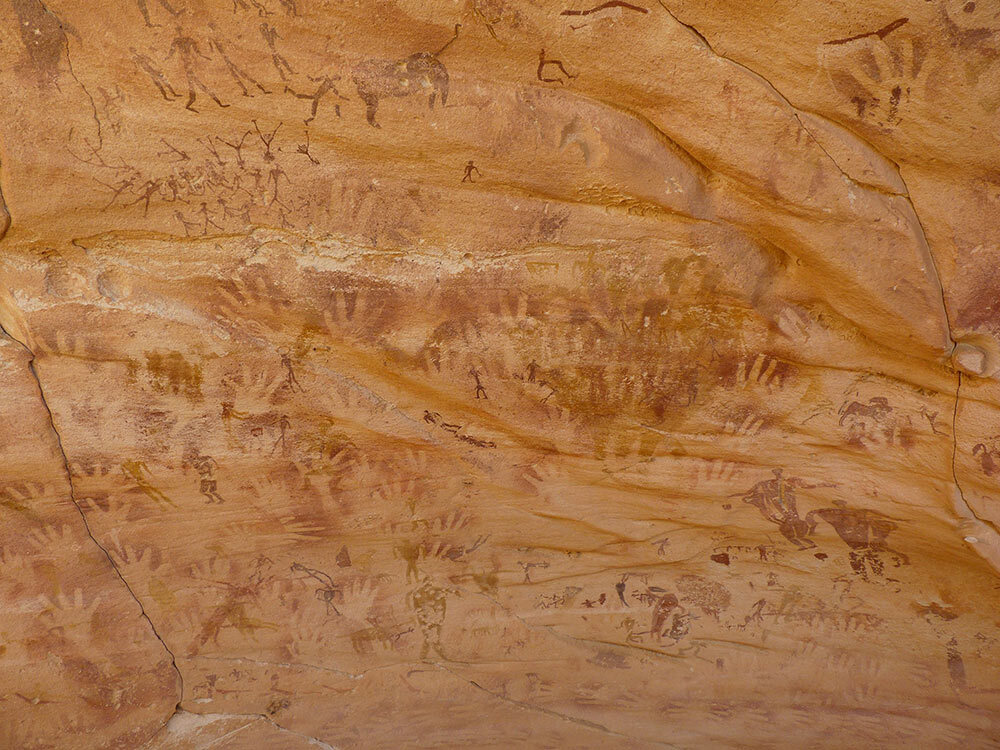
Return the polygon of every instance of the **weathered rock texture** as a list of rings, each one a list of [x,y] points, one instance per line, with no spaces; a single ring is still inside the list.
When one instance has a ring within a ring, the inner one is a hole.
[[[997,0],[643,0],[602,2],[519,0],[4,0],[0,5],[0,177],[5,206],[0,256],[0,746],[12,748],[409,748],[1000,747],[1000,18]]]

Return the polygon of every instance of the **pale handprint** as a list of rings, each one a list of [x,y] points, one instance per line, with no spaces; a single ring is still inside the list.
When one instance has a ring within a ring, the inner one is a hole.
[[[372,578],[356,578],[342,588],[343,600],[338,606],[341,614],[353,621],[359,623],[365,622],[369,616],[378,594],[378,585]]]
[[[776,323],[780,331],[787,337],[795,342],[804,342],[809,340],[812,322],[807,314],[802,310],[796,307],[789,306],[782,309],[777,318]]]
[[[161,567],[163,558],[153,548],[147,547],[138,549],[127,544],[116,544],[115,548],[110,546],[108,553],[118,569],[128,569],[127,578],[134,576],[144,580]]]
[[[471,522],[472,518],[464,508],[457,508],[447,513],[445,516],[439,518],[438,523],[440,531],[446,531],[459,529],[463,529]]]
[[[52,622],[51,627],[73,628],[92,621],[93,615],[102,600],[99,594],[88,601],[81,588],[75,588],[71,597],[60,591],[53,598],[43,594],[37,598],[42,610],[40,617]]]
[[[81,542],[80,538],[69,525],[64,524],[57,528],[50,524],[48,524],[41,529],[32,529],[27,538],[29,544],[39,551],[50,551],[54,549],[71,549],[78,548]]]
[[[736,385],[738,389],[745,390],[749,388],[762,387],[769,392],[775,387],[781,387],[786,376],[779,368],[781,360],[759,352],[752,360],[744,359],[739,362],[736,373]]]
[[[281,525],[283,534],[290,541],[306,541],[323,539],[326,535],[327,527],[303,521],[296,520],[294,516],[283,516],[278,519]]]
[[[96,515],[100,523],[114,529],[125,528],[127,519],[131,509],[131,505],[121,500],[112,497],[103,504],[99,503],[96,498],[84,498],[81,502],[81,506],[87,516]]]
[[[768,415],[749,409],[745,409],[727,415],[723,428],[723,432],[730,435],[738,436],[757,435],[767,426]]]
[[[24,571],[29,570],[29,560],[26,556],[7,549],[0,549],[0,571],[3,571],[5,582],[10,580],[12,573],[15,569]]]

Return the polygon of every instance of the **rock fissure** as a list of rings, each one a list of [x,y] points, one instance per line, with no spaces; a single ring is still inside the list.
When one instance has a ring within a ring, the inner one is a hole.
[[[92,542],[103,555],[111,569],[123,585],[129,596],[139,608],[141,617],[146,621],[152,634],[161,645],[169,658],[178,682],[178,694],[177,705],[179,706],[183,698],[183,676],[177,664],[174,654],[160,635],[140,600],[119,569],[107,548],[102,545],[92,533],[87,518],[76,497],[71,468],[63,444],[61,434],[56,426],[53,413],[47,401],[43,387],[35,365],[35,355],[26,343],[14,337],[1,325],[0,332],[27,353],[27,369],[34,383],[42,406],[44,410],[65,475],[71,503],[79,514],[85,532]]]
[[[697,28],[680,20],[663,0],[658,0],[659,4],[675,22],[686,29],[704,45],[711,53],[737,67],[765,84],[768,90],[784,104],[793,115],[799,126],[848,180],[866,189],[871,189],[882,194],[904,199],[909,206],[918,230],[920,248],[926,266],[925,271],[927,279],[934,287],[940,298],[948,337],[951,341],[951,349],[944,355],[949,357],[954,349],[955,342],[951,335],[952,322],[949,315],[945,299],[946,295],[935,258],[908,188],[902,176],[902,171],[898,162],[882,153],[846,126],[840,125],[859,141],[893,165],[904,189],[903,193],[890,193],[869,185],[859,182],[845,172],[840,165],[802,121],[799,113],[807,113],[813,116],[825,119],[822,115],[798,108],[766,77],[744,64],[717,52],[711,43]]]
[[[951,462],[951,469],[956,495],[961,505],[958,515],[974,521],[979,531],[965,536],[966,541],[976,545],[977,550],[983,551],[980,542],[990,545],[989,548],[995,548],[993,554],[984,553],[1000,574],[1000,538],[1000,530],[996,529],[996,524],[981,517],[968,502],[958,477],[958,415],[963,373],[957,372],[957,378],[952,425],[953,440]],[[976,534],[987,534],[992,538],[988,540],[980,539]]]

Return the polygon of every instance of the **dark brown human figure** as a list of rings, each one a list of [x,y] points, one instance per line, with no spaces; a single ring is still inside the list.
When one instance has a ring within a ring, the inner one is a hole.
[[[755,602],[750,611],[745,617],[744,622],[736,627],[740,630],[744,630],[752,623],[756,625],[759,624],[763,624],[763,610],[767,603],[765,599],[760,599]]]
[[[196,73],[197,57],[207,60],[211,59],[202,53],[194,39],[185,35],[180,26],[176,28],[177,35],[172,43],[167,58],[170,59],[177,52],[188,84],[188,99],[185,108],[193,112],[198,112],[193,106],[196,100],[196,89],[200,90],[211,97],[220,108],[231,106],[222,102],[201,80]]]
[[[782,535],[800,549],[814,548],[816,544],[808,538],[810,526],[799,517],[796,505],[795,488],[812,488],[832,485],[826,484],[811,484],[797,478],[784,479],[782,469],[771,470],[775,478],[757,483],[750,491],[742,497],[743,501],[758,508],[765,519],[777,524]]]
[[[232,148],[236,152],[237,164],[240,169],[245,169],[245,162],[242,156],[242,151],[246,138],[252,134],[252,131],[247,130],[238,143],[231,143],[217,136],[216,137],[220,142]]]
[[[943,435],[948,434],[941,431],[936,427],[936,420],[940,412],[936,411],[932,413],[928,410],[926,406],[922,406],[918,412],[927,420],[934,434]]]
[[[297,387],[300,392],[304,390],[298,382],[294,372],[293,365],[290,355],[287,351],[280,352],[281,360],[281,364],[286,370],[285,386],[294,391]]]
[[[127,178],[122,180],[117,186],[109,184],[99,180],[95,181],[113,191],[112,199],[106,205],[104,209],[110,208],[122,193],[133,188],[138,177],[138,174],[133,174]]]
[[[167,157],[171,157],[170,161],[177,162],[190,161],[190,156],[185,152],[177,148],[163,138],[159,139],[167,148],[167,150],[161,152],[157,152],[157,156]]]
[[[207,207],[207,202],[202,202],[198,212],[203,218],[203,223],[202,234],[207,236],[209,225],[221,231],[222,227],[215,222],[211,217]]]
[[[536,75],[539,80],[545,82],[557,82],[562,84],[566,83],[563,79],[558,77],[554,78],[545,77],[544,71],[547,66],[555,66],[568,79],[573,79],[578,76],[575,74],[570,74],[565,68],[561,60],[547,59],[545,55],[545,50],[541,49],[539,55],[539,62]]]
[[[306,143],[297,145],[296,152],[307,156],[307,157],[312,163],[316,165],[320,164],[319,160],[314,157],[310,152],[310,138],[308,128],[305,133]]]
[[[207,186],[200,176],[193,173],[186,169],[181,169],[178,176],[186,182],[188,195],[196,195],[203,196],[207,191]]]
[[[272,92],[265,88],[262,84],[233,62],[224,49],[220,41],[218,35],[210,40],[209,45],[211,49],[213,46],[222,58],[231,76],[237,83],[241,89],[244,96],[250,97],[252,95],[247,87],[244,83],[244,79],[255,85],[262,93],[267,94]],[[209,24],[212,31],[217,33],[219,31],[213,24]]]
[[[463,184],[465,181],[474,182],[472,176],[472,172],[475,171],[477,175],[482,176],[481,172],[477,168],[472,160],[469,160],[465,166],[465,173],[462,179]]]
[[[204,138],[204,139],[200,137],[196,139],[198,143],[202,144],[211,153],[215,160],[216,164],[220,167],[224,167],[226,163],[219,153],[217,147],[210,137]],[[214,168],[212,171],[214,175],[218,174]]]
[[[650,634],[655,640],[660,640],[665,635],[677,640],[686,633],[686,611],[680,604],[676,596],[671,593],[665,593],[656,599],[653,607]],[[669,621],[670,629],[665,631]]]
[[[287,453],[286,436],[286,431],[290,426],[290,421],[287,415],[282,415],[277,424],[280,434],[273,444],[271,454],[273,454],[280,442],[282,448],[282,453]]]
[[[307,125],[316,118],[320,101],[327,93],[331,92],[340,99],[347,101],[347,97],[342,96],[335,86],[335,81],[340,80],[340,75],[332,75],[334,76],[308,77],[311,81],[319,83],[319,86],[313,94],[297,93],[288,86],[285,86],[285,92],[290,93],[297,98],[305,100],[310,100],[312,103],[310,117],[303,121]],[[335,113],[337,117],[341,116],[340,106],[339,102],[334,104]]]
[[[174,216],[181,222],[184,227],[185,232],[185,236],[191,236],[192,232],[198,230],[198,222],[191,222],[184,218],[183,214],[179,211],[175,211]]]
[[[954,19],[948,9],[948,2],[942,3],[939,7],[943,29],[952,45],[968,56],[976,54],[995,60],[1000,57],[1000,53],[994,41],[997,36],[996,26],[987,20],[991,12],[995,15],[995,8],[987,2],[979,2],[980,15],[976,16],[977,3],[973,1],[953,3],[962,6],[962,10],[968,20],[956,12]],[[978,26],[976,19],[984,25]],[[962,23],[955,22],[958,18]]]
[[[244,420],[248,418],[249,414],[245,412],[236,411],[234,402],[230,401],[221,402],[221,419],[225,428],[230,444],[232,444],[233,435],[232,434],[232,419]]]
[[[163,199],[168,202],[181,202],[188,203],[188,201],[180,197],[180,185],[176,177],[171,174],[161,186],[161,190],[160,194]]]
[[[144,216],[148,214],[149,207],[151,198],[158,193],[160,185],[160,180],[148,180],[143,186],[143,192],[133,201],[125,205],[130,207],[141,202],[144,202]]]
[[[946,39],[957,54],[956,59],[960,60],[964,79],[963,84],[977,89],[979,106],[988,113],[995,113],[1000,101],[995,81],[1000,60],[1000,38],[996,21],[996,4],[987,0],[947,0],[938,4],[942,27]]]
[[[480,374],[477,369],[474,367],[470,369],[469,374],[472,375],[475,380],[476,387],[475,396],[476,399],[488,399],[488,397],[480,379]]]
[[[182,97],[172,87],[169,81],[164,75],[162,71],[155,67],[151,59],[138,53],[134,48],[129,47],[134,64],[146,73],[150,78],[158,89],[165,100],[169,101]]]
[[[284,177],[286,182],[290,183],[290,180],[280,165],[276,164],[268,171],[268,183],[273,185],[273,192],[272,197],[268,204],[268,206],[277,202],[282,205],[285,205],[280,201],[278,200],[279,190],[278,184],[279,178]]]
[[[249,171],[254,179],[254,193],[247,192],[251,197],[260,196],[262,201],[267,179],[263,171],[259,168],[255,168]],[[274,156],[269,152],[265,152],[264,158],[268,160],[273,160]]]
[[[263,21],[260,26],[260,30],[261,34],[270,48],[272,55],[272,62],[282,80],[286,79],[286,70],[288,74],[295,74],[285,57],[279,53],[276,47],[276,40],[280,37],[275,29]]]
[[[206,497],[208,504],[220,504],[225,501],[218,492],[215,474],[217,463],[214,458],[202,454],[196,449],[190,449],[185,456],[184,464],[193,466],[200,476],[199,489],[200,493]]]
[[[908,556],[889,548],[886,541],[889,534],[897,528],[897,524],[880,513],[865,509],[852,509],[842,500],[834,500],[834,507],[812,511],[807,515],[806,520],[810,535],[815,529],[819,518],[830,524],[841,538],[850,548],[849,558],[852,570],[864,579],[868,581],[868,567],[875,576],[884,575],[884,564],[880,553],[888,553],[895,557],[897,565],[908,564]]]
[[[216,201],[219,207],[222,210],[224,219],[236,218],[240,218],[241,214],[237,211],[231,208],[226,200],[220,196]]]
[[[263,159],[268,162],[274,161],[275,157],[271,149],[271,145],[277,132],[283,123],[279,122],[277,126],[273,129],[269,135],[265,136],[261,130],[255,118],[252,122],[259,137],[265,148],[263,155]]]

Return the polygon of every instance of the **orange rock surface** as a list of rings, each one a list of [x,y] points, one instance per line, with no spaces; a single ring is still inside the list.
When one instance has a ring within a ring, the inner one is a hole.
[[[0,505],[0,748],[335,748],[1000,748],[1000,5],[994,0],[767,0],[559,0],[9,0],[0,7]]]

